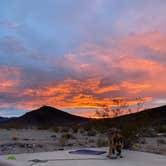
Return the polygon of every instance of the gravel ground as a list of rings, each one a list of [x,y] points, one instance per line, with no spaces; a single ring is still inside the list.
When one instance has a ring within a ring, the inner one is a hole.
[[[84,132],[80,132],[74,133],[71,131],[62,131],[56,132],[49,130],[45,130],[25,129],[18,129],[20,130],[13,129],[9,130],[1,129],[0,132],[0,155],[7,154],[25,153],[40,152],[52,151],[68,149],[79,147],[93,147],[100,146],[101,142],[103,145],[108,143],[107,142],[107,138],[103,135],[98,134],[93,132],[92,133]]]
[[[25,129],[17,129],[19,130],[14,129],[8,130],[4,129],[0,129],[0,155],[11,154],[29,153],[54,151],[71,149],[78,148],[86,148],[102,147],[107,146],[108,142],[107,141],[107,136],[103,134],[100,134],[94,131],[83,131],[81,130],[76,133],[71,130],[64,130],[62,129],[57,132],[50,130]],[[130,149],[133,150],[147,152],[166,155],[166,136],[162,136],[154,137],[146,137],[142,139],[139,143],[132,145],[134,146]]]

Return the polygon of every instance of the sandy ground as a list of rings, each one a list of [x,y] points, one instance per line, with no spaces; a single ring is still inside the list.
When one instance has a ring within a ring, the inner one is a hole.
[[[2,162],[8,164],[7,166],[34,166],[32,165],[39,166],[67,166],[71,165],[78,166],[102,166],[131,166],[165,166],[166,164],[166,157],[161,155],[154,154],[141,152],[131,151],[124,151],[123,154],[124,158],[120,159],[115,159],[113,160],[105,158],[107,154],[99,155],[100,156],[88,155],[79,155],[69,154],[67,149],[67,151],[61,151],[49,152],[39,153],[19,154],[15,155],[16,159],[16,160],[12,161],[8,161],[7,159],[8,155],[4,155],[0,156],[0,162]],[[46,162],[37,163],[32,162],[28,161],[34,159],[39,159],[44,161]],[[108,150],[105,148],[98,148],[95,150]],[[5,166],[5,165],[0,164],[0,166]]]

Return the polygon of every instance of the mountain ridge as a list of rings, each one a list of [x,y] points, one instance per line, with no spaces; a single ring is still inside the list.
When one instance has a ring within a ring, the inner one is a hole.
[[[78,116],[70,114],[50,106],[43,106],[39,108],[26,113],[23,115],[19,117],[10,118],[5,120],[0,121],[0,127],[5,126],[20,126],[25,127],[42,126],[49,127],[67,125],[72,125],[83,124],[83,126],[86,122],[87,124],[91,123],[91,121],[95,122],[97,125],[101,125],[114,126],[114,124],[118,127],[124,126],[127,124],[129,125],[133,123],[134,124],[140,125],[145,124],[143,125],[150,124],[148,125],[154,124],[152,125],[159,124],[166,124],[166,105],[158,107],[149,109],[148,109],[138,112],[121,116],[113,118],[97,119],[92,119]]]
[[[68,113],[55,108],[50,106],[43,106],[39,108],[31,111],[30,111],[19,117],[17,117],[11,118],[2,122],[0,122],[0,125],[4,126],[7,125],[15,126],[16,124],[17,126],[19,125],[27,127],[36,126],[47,126],[64,125],[69,125],[82,123],[87,121],[88,119],[86,118],[74,115]]]

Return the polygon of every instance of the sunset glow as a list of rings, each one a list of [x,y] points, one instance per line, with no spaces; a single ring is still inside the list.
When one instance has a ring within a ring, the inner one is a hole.
[[[0,22],[0,111],[2,116],[20,115],[25,111],[35,109],[43,105],[48,105],[53,106],[74,114],[89,117],[93,117],[97,118],[94,111],[102,109],[106,106],[110,108],[123,106],[124,102],[127,107],[122,114],[128,113],[130,107],[133,112],[141,110],[137,106],[141,101],[142,106],[141,109],[158,105],[166,105],[166,21],[165,17],[166,13],[166,1],[146,0],[137,0],[131,1],[117,0],[93,0],[45,1],[36,0],[35,2],[31,0],[14,1],[6,0],[2,0],[0,8],[1,15]]]

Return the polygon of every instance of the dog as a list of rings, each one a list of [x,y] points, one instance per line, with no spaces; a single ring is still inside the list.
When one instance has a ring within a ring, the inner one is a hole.
[[[121,135],[119,130],[114,128],[110,128],[112,129],[109,129],[108,134],[109,150],[109,152],[108,157],[112,159],[120,157],[120,158],[124,157],[122,155],[122,150],[124,145],[124,141],[122,135]]]

